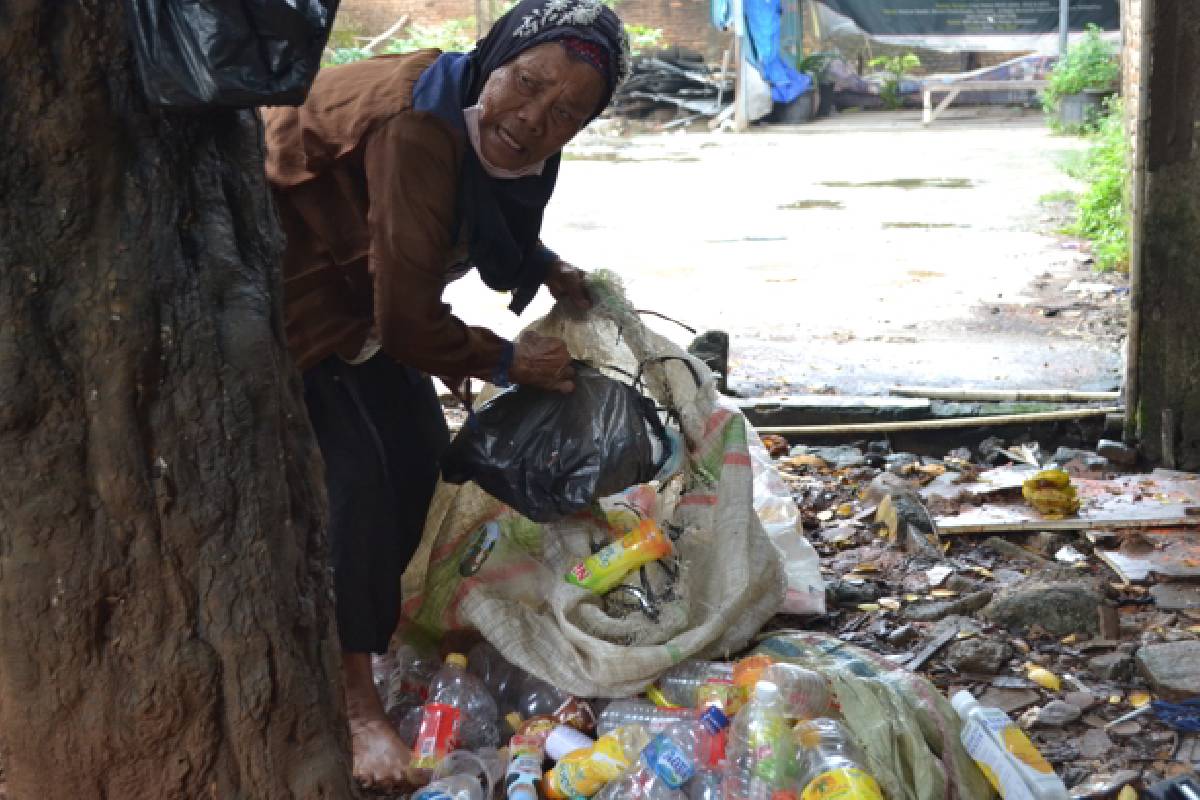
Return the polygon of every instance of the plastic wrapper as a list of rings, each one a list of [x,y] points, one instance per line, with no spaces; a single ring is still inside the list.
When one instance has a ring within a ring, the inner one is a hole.
[[[303,101],[316,74],[340,0],[124,0],[141,84],[149,101],[160,105],[196,109],[215,107],[247,108],[265,105],[298,105]]]
[[[628,385],[615,380],[588,366],[576,365],[575,390],[567,394],[524,386],[505,391],[482,405],[454,439],[442,460],[442,479],[458,485],[471,480],[494,497],[530,519],[549,523],[586,509],[597,499],[653,479],[668,454],[665,431],[652,402]]]

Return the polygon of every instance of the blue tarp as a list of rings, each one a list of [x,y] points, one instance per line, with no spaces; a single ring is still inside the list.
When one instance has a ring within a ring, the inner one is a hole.
[[[782,57],[780,49],[780,35],[782,16],[782,0],[743,0],[746,28],[746,57],[759,71],[771,87],[772,99],[778,103],[789,103],[810,89],[812,81],[810,76],[797,70]],[[729,12],[717,7],[723,5],[722,0],[714,0],[713,7],[714,22],[720,13],[727,16]]]

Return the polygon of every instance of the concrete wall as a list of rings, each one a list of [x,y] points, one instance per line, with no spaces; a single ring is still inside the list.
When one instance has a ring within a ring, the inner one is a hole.
[[[1140,44],[1152,50],[1147,85],[1148,119],[1142,156],[1145,170],[1140,240],[1133,267],[1134,309],[1132,332],[1136,360],[1130,372],[1134,404],[1134,419],[1141,449],[1150,459],[1189,470],[1200,470],[1200,154],[1200,4],[1173,0],[1141,0],[1149,11],[1148,40]]]

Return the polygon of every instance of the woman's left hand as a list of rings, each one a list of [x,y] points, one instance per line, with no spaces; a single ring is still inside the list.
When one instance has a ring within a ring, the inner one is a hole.
[[[592,306],[592,302],[585,285],[585,280],[587,273],[562,261],[558,261],[547,269],[544,284],[557,301],[568,303],[581,310],[589,310]]]

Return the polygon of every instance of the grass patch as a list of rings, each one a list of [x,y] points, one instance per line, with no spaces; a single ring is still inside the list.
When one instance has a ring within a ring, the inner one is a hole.
[[[1038,202],[1042,205],[1050,205],[1064,203],[1074,203],[1077,199],[1076,193],[1069,190],[1057,190],[1057,191],[1046,193],[1040,196]]]
[[[1130,219],[1127,205],[1129,166],[1129,144],[1124,132],[1122,106],[1118,100],[1108,104],[1105,116],[1100,119],[1097,129],[1090,137],[1091,144],[1082,161],[1077,177],[1086,182],[1087,187],[1078,199],[1076,220],[1071,232],[1092,241],[1097,270],[1128,270]]]

